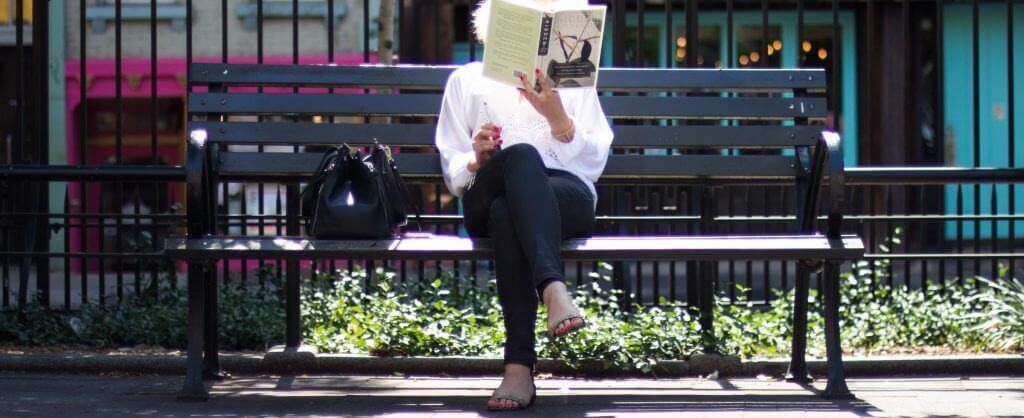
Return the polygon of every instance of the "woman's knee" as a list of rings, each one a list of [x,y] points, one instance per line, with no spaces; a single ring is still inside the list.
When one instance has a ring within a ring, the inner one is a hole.
[[[507,162],[522,163],[533,163],[543,167],[543,160],[538,150],[532,144],[520,143],[519,144],[515,144],[501,150],[501,152]]]
[[[498,197],[492,201],[488,221],[488,228],[492,237],[495,235],[502,235],[503,232],[511,231],[512,221],[512,216],[505,197]]]

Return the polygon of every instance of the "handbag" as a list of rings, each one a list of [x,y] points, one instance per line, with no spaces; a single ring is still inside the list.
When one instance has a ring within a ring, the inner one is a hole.
[[[387,146],[383,146],[375,141],[376,145],[371,153],[364,158],[359,152],[353,153],[347,145],[333,147],[327,150],[307,186],[299,197],[307,235],[320,239],[384,239],[396,236],[398,228],[407,224],[410,211],[415,211],[418,224],[419,212],[413,204],[405,184]]]

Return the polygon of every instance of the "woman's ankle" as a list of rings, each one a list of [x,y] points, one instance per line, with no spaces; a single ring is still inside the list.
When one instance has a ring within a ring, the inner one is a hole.
[[[568,289],[564,282],[560,280],[549,280],[542,289],[541,299],[545,306],[550,306],[555,302],[560,301],[555,298],[568,297]]]
[[[504,372],[522,373],[531,374],[533,370],[533,366],[524,364],[517,362],[506,362],[504,365]]]

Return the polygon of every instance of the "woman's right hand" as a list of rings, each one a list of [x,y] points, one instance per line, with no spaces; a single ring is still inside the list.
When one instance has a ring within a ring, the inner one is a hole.
[[[468,166],[470,172],[474,172],[482,166],[499,147],[502,143],[501,136],[501,127],[490,123],[486,123],[481,125],[478,131],[474,134],[472,146],[476,156],[476,160]]]

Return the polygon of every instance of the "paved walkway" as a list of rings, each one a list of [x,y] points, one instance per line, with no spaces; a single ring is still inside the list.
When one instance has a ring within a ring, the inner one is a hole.
[[[182,378],[174,376],[102,376],[22,374],[0,373],[0,416],[23,415],[44,416],[119,415],[126,414],[156,416],[374,416],[407,417],[419,416],[468,417],[492,415],[481,407],[498,380],[492,377],[445,378],[431,377],[312,376],[295,377],[244,376],[214,385],[210,402],[188,403],[174,400]],[[1024,416],[1024,377],[916,377],[896,378],[850,379],[850,385],[859,399],[851,401],[827,401],[816,396],[810,387],[779,381],[755,379],[628,379],[612,380],[538,379],[539,399],[528,413],[503,413],[496,416],[585,417],[688,416],[966,416]],[[814,382],[813,386],[820,390],[824,382]]]

